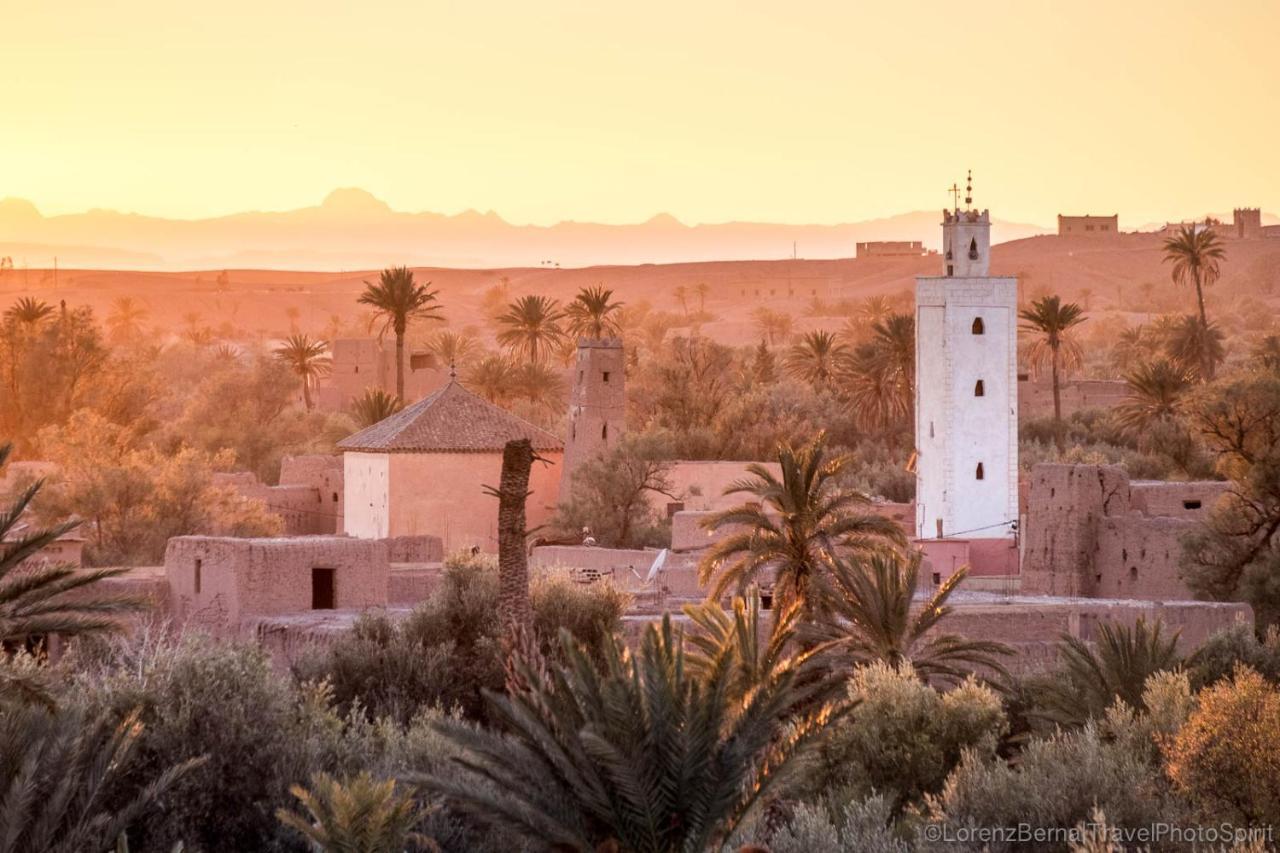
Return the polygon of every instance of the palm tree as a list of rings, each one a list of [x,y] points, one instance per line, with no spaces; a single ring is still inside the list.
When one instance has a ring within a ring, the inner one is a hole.
[[[55,313],[54,307],[33,297],[21,297],[5,310],[3,318],[25,328],[28,332],[33,331],[41,324]]]
[[[867,296],[861,300],[856,310],[856,317],[861,320],[863,324],[869,326],[886,319],[893,313],[891,301],[883,295]]]
[[[823,609],[816,586],[828,574],[838,549],[864,550],[887,543],[904,544],[905,539],[898,525],[878,515],[857,511],[870,502],[865,495],[840,487],[839,477],[854,461],[847,455],[827,458],[825,434],[819,433],[812,441],[798,448],[783,443],[777,450],[781,479],[759,462],[746,466],[751,478],[734,482],[724,494],[746,494],[752,501],[713,514],[702,523],[710,532],[726,528],[732,531],[710,548],[699,565],[699,582],[705,586],[714,580],[707,597],[716,601],[733,585],[741,591],[773,574],[775,600],[784,607],[797,602],[807,623]]]
[[[366,771],[342,784],[324,772],[312,775],[310,789],[295,784],[289,790],[306,811],[306,815],[282,809],[276,811],[278,820],[307,839],[315,850],[327,853],[378,853],[411,849],[439,851],[439,846],[431,839],[414,830],[432,811],[417,805],[411,797],[397,793],[395,780],[377,781]]]
[[[872,324],[870,339],[857,347],[846,361],[844,372],[850,398],[854,406],[858,423],[865,429],[889,429],[910,420],[914,402],[915,366],[915,335],[914,318],[906,314],[894,314]]]
[[[1205,327],[1194,315],[1184,315],[1176,320],[1164,333],[1163,346],[1168,357],[1185,370],[1189,377],[1201,379],[1206,378],[1203,372],[1205,364],[1219,364],[1225,356],[1224,334],[1214,322]]]
[[[850,355],[848,347],[837,339],[835,334],[824,331],[811,331],[803,335],[789,350],[784,358],[783,365],[785,372],[791,377],[809,384],[815,388],[830,387],[836,375]]]
[[[894,376],[903,394],[910,399],[914,392],[915,376],[915,329],[914,318],[911,314],[896,313],[872,323],[872,341],[880,354],[880,358],[887,362],[889,373]]]
[[[1171,636],[1162,636],[1162,624],[1158,621],[1149,627],[1144,618],[1139,617],[1132,628],[1121,624],[1103,623],[1098,626],[1098,636],[1092,646],[1077,637],[1064,634],[1058,647],[1061,669],[1050,678],[1043,687],[1041,715],[1060,725],[1082,725],[1091,718],[1101,716],[1118,698],[1134,711],[1146,710],[1143,698],[1146,681],[1152,674],[1177,669],[1181,662],[1177,650],[1178,631]]]
[[[142,334],[142,325],[149,314],[147,308],[136,300],[128,296],[122,296],[113,301],[111,311],[106,320],[110,338],[117,343],[129,342],[137,339]]]
[[[506,650],[513,653],[529,640],[533,624],[529,593],[529,583],[526,516],[526,505],[531,468],[536,457],[530,440],[526,438],[506,442],[502,455],[499,488],[486,490],[498,499],[499,591],[499,613]]]
[[[428,343],[428,348],[442,364],[449,365],[451,369],[465,368],[480,348],[475,339],[465,334],[461,334],[449,331],[441,331],[432,337]]]
[[[713,601],[685,605],[683,609],[694,628],[685,639],[687,667],[696,675],[709,677],[719,668],[728,667],[734,679],[730,688],[730,701],[739,701],[782,672],[790,670],[800,674],[800,682],[818,691],[843,690],[844,682],[809,676],[823,676],[824,662],[810,653],[792,649],[801,609],[795,604],[774,609],[770,612],[774,626],[769,632],[765,630],[761,614],[761,594],[754,588],[746,597],[736,596],[728,612]]]
[[[1117,406],[1114,411],[1117,423],[1131,435],[1140,435],[1146,432],[1156,423],[1173,419],[1179,413],[1183,397],[1193,384],[1183,367],[1162,359],[1141,365],[1127,376],[1128,394],[1126,401]]]
[[[357,423],[362,428],[378,423],[403,409],[403,401],[387,393],[379,388],[369,388],[359,397],[353,399],[351,403],[351,409]]]
[[[497,319],[501,329],[496,339],[513,354],[528,363],[543,363],[549,359],[564,336],[564,332],[560,324],[564,316],[556,300],[540,295],[525,295],[509,305],[505,313]]]
[[[510,375],[512,391],[529,400],[531,404],[543,406],[553,411],[561,411],[563,407],[564,382],[561,373],[553,367],[543,364],[529,363],[513,368]]]
[[[667,614],[660,625],[648,625],[633,654],[617,637],[605,642],[599,668],[566,630],[560,635],[564,661],[544,674],[523,655],[515,661],[519,686],[507,695],[485,692],[499,729],[481,729],[447,717],[432,725],[462,751],[449,770],[416,778],[424,787],[470,812],[536,841],[539,848],[566,851],[624,850],[633,853],[720,850],[743,820],[799,764],[795,760],[825,726],[845,712],[846,704],[818,703],[802,707],[796,672],[786,667],[767,675],[745,702],[733,697],[739,670],[729,664],[704,670],[687,665],[681,639]]]
[[[779,339],[784,340],[791,334],[793,321],[791,315],[781,312],[776,312],[764,307],[760,307],[755,310],[752,315],[757,327],[763,336],[767,338],[770,345],[775,345]]]
[[[595,340],[621,335],[621,331],[616,313],[625,303],[611,301],[613,291],[600,286],[591,288],[583,288],[568,306],[565,313],[568,323],[568,334],[574,338],[584,338]]]
[[[699,300],[699,314],[706,314],[705,302],[706,298],[710,291],[709,285],[705,282],[700,282],[695,285],[693,289]]]
[[[680,305],[687,321],[689,317],[688,301],[689,291],[685,285],[680,285],[675,288],[674,294]]]
[[[66,522],[49,528],[31,529],[21,520],[44,484],[41,479],[25,489],[8,508],[0,511],[0,641],[7,643],[25,643],[54,633],[67,637],[120,629],[119,617],[142,607],[144,602],[136,597],[101,593],[93,588],[99,581],[119,576],[128,570],[122,568],[85,570],[68,565],[53,565],[41,560],[38,553],[77,526],[79,522]],[[5,463],[13,447],[0,444],[0,469]]]
[[[1143,324],[1123,329],[1116,338],[1110,354],[1112,368],[1119,370],[1127,369],[1130,365],[1148,360],[1153,353],[1154,346],[1147,329]]]
[[[1175,283],[1182,285],[1192,284],[1195,288],[1201,325],[1207,336],[1209,328],[1203,293],[1204,287],[1212,285],[1220,275],[1220,263],[1225,257],[1225,249],[1213,228],[1198,229],[1194,226],[1183,226],[1178,233],[1165,241],[1165,262],[1173,263],[1172,276]],[[1207,349],[1202,355],[1204,359],[1201,366],[1200,376],[1206,381],[1213,379],[1215,366]]]
[[[305,408],[309,412],[313,407],[311,391],[320,377],[328,374],[332,368],[332,360],[327,354],[328,346],[325,341],[311,339],[306,333],[293,333],[274,350],[276,357],[287,365],[301,380]]]
[[[408,325],[415,320],[441,320],[440,307],[437,298],[438,291],[429,290],[429,282],[425,285],[416,283],[413,273],[406,267],[394,267],[383,270],[376,285],[365,280],[365,288],[357,303],[370,306],[382,321],[379,337],[383,337],[389,328],[394,332],[396,352],[396,396],[404,400],[404,342]]]
[[[115,848],[127,829],[184,775],[205,760],[197,759],[173,766],[140,788],[129,780],[135,749],[145,728],[136,709],[115,724],[105,715],[94,720],[75,708],[52,713],[31,706],[6,708],[0,716],[0,799],[5,805],[0,836],[0,853],[104,851]]]
[[[920,552],[905,555],[895,550],[885,549],[834,561],[828,578],[830,619],[812,633],[820,642],[814,653],[823,657],[834,671],[845,675],[853,669],[877,661],[895,668],[908,661],[922,678],[955,682],[965,679],[976,666],[1006,674],[999,658],[1013,651],[999,642],[969,640],[955,634],[937,633],[937,626],[954,610],[947,600],[967,576],[967,566],[955,572],[918,606],[913,606],[921,561]]]
[[[515,371],[509,361],[499,355],[488,355],[475,364],[466,375],[466,384],[490,402],[499,404],[510,398],[514,394],[516,381]]]
[[[1029,308],[1019,311],[1019,317],[1024,321],[1021,329],[1035,336],[1027,353],[1028,364],[1037,376],[1046,363],[1050,365],[1054,405],[1055,428],[1058,444],[1062,447],[1063,435],[1060,388],[1060,375],[1062,371],[1076,369],[1083,365],[1083,351],[1071,330],[1086,320],[1083,309],[1077,303],[1064,303],[1055,295],[1035,300]]]

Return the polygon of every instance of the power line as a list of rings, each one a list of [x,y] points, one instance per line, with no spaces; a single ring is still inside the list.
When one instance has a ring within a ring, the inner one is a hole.
[[[1017,533],[1017,520],[1013,519],[980,527],[955,532],[939,537],[922,538],[915,540],[920,542],[935,541],[942,541],[975,532],[979,532],[995,528],[1004,527],[1012,525],[1012,529]]]

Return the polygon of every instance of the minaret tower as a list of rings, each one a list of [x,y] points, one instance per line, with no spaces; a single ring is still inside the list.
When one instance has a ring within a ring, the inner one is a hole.
[[[1012,540],[1015,534],[1018,504],[1017,389],[1017,279],[990,276],[990,212],[972,208],[972,177],[970,172],[961,209],[958,188],[953,185],[953,209],[943,211],[944,276],[918,277],[916,292],[916,438],[917,460],[916,535],[921,539]]]
[[[616,338],[579,340],[570,401],[568,434],[565,441],[564,482],[568,483],[577,467],[616,443],[625,432],[625,359],[622,341]]]

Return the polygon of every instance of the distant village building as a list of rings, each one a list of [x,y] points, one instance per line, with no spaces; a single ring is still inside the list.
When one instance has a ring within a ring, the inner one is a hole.
[[[920,257],[928,254],[921,241],[868,241],[856,243],[856,257],[860,259],[874,257]]]
[[[45,565],[82,567],[83,563],[83,552],[86,540],[81,530],[77,528],[63,534],[26,559],[22,565]],[[0,554],[4,553],[15,541],[32,532],[31,526],[24,522],[13,526],[4,540],[0,540]]]
[[[253,472],[216,473],[213,478],[213,486],[231,486],[242,498],[261,500],[269,512],[280,517],[285,535],[309,535],[338,533],[342,531],[343,501],[343,470],[341,457],[324,455],[287,456],[282,460],[279,485],[271,486],[261,483]]]
[[[338,411],[347,408],[353,399],[360,397],[369,389],[380,389],[389,394],[396,394],[395,348],[392,341],[381,341],[376,338],[335,339],[330,346],[332,358],[331,371],[319,381],[317,389],[317,405],[324,411]],[[424,350],[412,350],[406,347],[404,380],[406,404],[421,399],[444,385],[449,380],[449,365],[440,365],[434,355]]]
[[[568,434],[565,444],[565,461],[566,483],[583,463],[614,446],[626,431],[625,416],[626,402],[624,349],[621,339],[590,340],[581,338],[578,343],[569,408]]]
[[[1180,576],[1181,540],[1205,521],[1216,502],[1231,489],[1231,484],[1224,481],[1188,482],[1132,481],[1121,466],[1036,464],[1029,479],[1021,591],[1030,594],[1157,600],[1189,600],[1196,597]]]
[[[1280,226],[1275,225],[1263,226],[1260,208],[1234,208],[1232,221],[1228,223],[1207,215],[1203,220],[1173,222],[1167,223],[1155,233],[1165,236],[1173,236],[1185,227],[1190,227],[1197,233],[1212,228],[1220,238],[1249,240],[1263,238],[1280,238]]]
[[[1119,233],[1118,222],[1118,214],[1107,216],[1084,215],[1080,216],[1066,216],[1058,214],[1058,236],[1113,236]]]
[[[1261,212],[1259,208],[1236,208],[1233,212],[1233,220],[1232,229],[1236,238],[1241,239],[1254,239],[1263,236],[1263,228],[1261,222]]]
[[[443,388],[396,414],[339,442],[344,461],[344,530],[348,535],[365,539],[425,535],[441,537],[446,552],[476,547],[488,553],[497,551],[497,502],[485,489],[499,485],[502,450],[508,441],[527,437],[543,461],[534,463],[527,503],[527,526],[533,528],[549,520],[557,502],[565,446],[557,437],[483,399],[452,379]]]
[[[957,537],[988,542],[1016,568],[1015,532],[1018,509],[1017,352],[1017,279],[990,276],[990,213],[969,208],[972,198],[965,198],[966,208],[943,211],[944,276],[918,278],[916,292],[917,366],[916,397],[917,497],[915,535],[927,548],[931,542]]]

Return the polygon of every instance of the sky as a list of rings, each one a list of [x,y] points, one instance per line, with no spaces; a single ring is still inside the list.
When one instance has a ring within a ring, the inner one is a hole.
[[[221,0],[217,4],[145,0],[8,4],[0,32],[0,195],[31,199],[46,215],[101,207],[179,218],[314,206],[334,187],[361,186],[400,210],[495,210],[511,223],[636,222],[665,211],[688,223],[745,220],[797,223],[846,222],[947,205],[947,187],[973,169],[976,203],[1004,219],[1052,226],[1056,213],[1119,213],[1122,227],[1249,206],[1280,212],[1280,4],[1272,0],[1076,2],[762,2],[755,0],[469,2]]]

